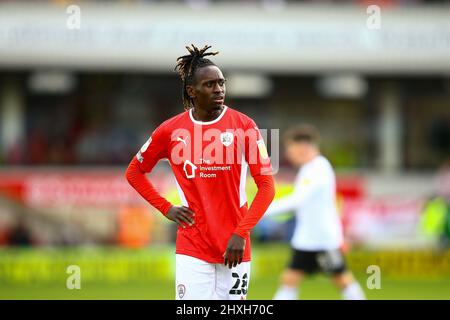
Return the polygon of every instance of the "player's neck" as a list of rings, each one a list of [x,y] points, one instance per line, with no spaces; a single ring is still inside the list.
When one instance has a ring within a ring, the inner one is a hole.
[[[196,121],[207,122],[212,121],[216,119],[220,116],[224,109],[224,106],[222,105],[221,109],[209,110],[203,109],[198,107],[194,107],[192,113],[192,115]]]

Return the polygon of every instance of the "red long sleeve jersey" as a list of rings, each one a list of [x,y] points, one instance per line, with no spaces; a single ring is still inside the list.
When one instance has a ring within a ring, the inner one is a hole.
[[[238,111],[225,106],[219,117],[212,121],[202,122],[195,120],[190,109],[164,122],[155,130],[130,164],[127,173],[128,180],[139,193],[165,215],[172,205],[159,195],[143,174],[149,172],[160,159],[168,159],[175,176],[182,204],[195,212],[195,224],[177,229],[176,253],[192,256],[211,263],[222,263],[227,244],[233,232],[247,239],[243,262],[251,260],[249,233],[266,210],[273,198],[274,192],[271,163],[260,132],[253,120]],[[250,209],[253,214],[246,217],[248,210],[245,189],[246,183],[247,167],[258,186],[258,192]],[[137,168],[142,172],[136,174]]]

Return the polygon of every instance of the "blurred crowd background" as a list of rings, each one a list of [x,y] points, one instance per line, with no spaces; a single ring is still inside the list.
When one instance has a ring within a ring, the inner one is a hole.
[[[177,57],[185,54],[185,44],[210,45],[221,53],[213,59],[225,73],[228,91],[226,104],[252,117],[261,128],[283,130],[300,123],[311,123],[321,131],[322,151],[335,167],[338,175],[338,202],[349,250],[376,250],[386,252],[435,252],[442,257],[440,273],[450,272],[448,249],[450,235],[450,1],[403,0],[305,1],[210,1],[206,0],[166,1],[56,1],[0,1],[0,246],[5,248],[17,245],[39,248],[69,246],[97,246],[139,248],[173,245],[175,227],[140,199],[123,178],[125,167],[158,124],[182,111],[180,79],[173,70]],[[287,215],[275,220],[264,220],[254,229],[254,244],[288,241],[295,220]],[[162,193],[175,203],[179,201],[169,166],[161,162],[150,176]],[[289,192],[296,171],[286,161],[281,147],[277,177],[277,197]],[[256,192],[253,181],[249,179],[248,194]],[[367,8],[377,4],[379,12]],[[432,259],[425,255],[415,259]]]

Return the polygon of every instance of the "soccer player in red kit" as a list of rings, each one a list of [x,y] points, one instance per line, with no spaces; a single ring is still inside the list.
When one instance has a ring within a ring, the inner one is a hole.
[[[225,105],[225,79],[220,69],[210,60],[204,57],[218,53],[207,52],[210,46],[199,49],[193,45],[187,48],[190,54],[177,58],[177,68],[182,80],[182,95],[185,112],[167,120],[156,128],[129,165],[126,174],[127,180],[147,201],[169,219],[178,224],[176,246],[176,299],[246,299],[250,273],[250,232],[264,214],[274,197],[274,185],[270,160],[260,132],[254,121],[247,116]],[[167,159],[171,165],[183,206],[174,206],[158,193],[146,176],[160,159]],[[244,189],[248,167],[259,190],[249,209]]]

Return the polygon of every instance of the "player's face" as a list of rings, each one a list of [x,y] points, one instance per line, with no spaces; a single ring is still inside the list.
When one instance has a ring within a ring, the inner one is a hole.
[[[304,142],[295,142],[291,141],[293,142],[287,142],[285,146],[286,148],[286,157],[289,162],[295,166],[301,166],[307,162],[308,162],[312,147],[311,144]]]
[[[225,85],[225,79],[220,69],[216,66],[207,66],[197,70],[194,78],[195,84],[193,85],[190,93],[194,100],[196,107],[209,111],[218,110],[222,108],[224,102],[226,90]]]

